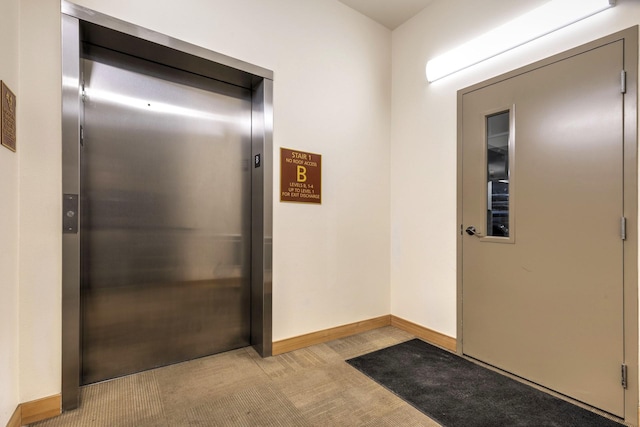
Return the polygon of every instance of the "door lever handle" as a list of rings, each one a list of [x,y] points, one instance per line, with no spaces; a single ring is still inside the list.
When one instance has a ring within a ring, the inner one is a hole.
[[[483,237],[483,235],[477,231],[475,227],[473,226],[468,226],[465,231],[468,235],[473,236],[479,237]]]

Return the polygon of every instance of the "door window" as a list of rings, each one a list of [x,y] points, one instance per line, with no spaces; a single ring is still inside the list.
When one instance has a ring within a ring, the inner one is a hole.
[[[487,180],[486,236],[510,238],[510,217],[511,213],[510,206],[510,140],[510,110],[486,116]]]

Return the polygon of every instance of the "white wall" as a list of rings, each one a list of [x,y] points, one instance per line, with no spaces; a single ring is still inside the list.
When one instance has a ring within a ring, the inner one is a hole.
[[[60,393],[61,361],[61,187],[61,116],[60,25],[60,7],[57,1],[20,0],[20,121],[18,126],[20,158],[20,230],[19,275],[20,297],[19,307],[20,323],[20,401],[24,402]]]
[[[18,380],[18,280],[19,176],[20,136],[18,133],[18,152],[13,152],[0,145],[0,350],[0,426],[5,426],[19,403]],[[19,0],[0,0],[0,14],[3,20],[0,31],[0,77],[16,96],[19,108],[21,102],[18,77],[19,65],[18,25],[19,11]],[[20,120],[19,112],[16,120]]]
[[[276,158],[274,204],[273,338],[278,340],[389,313],[389,177],[391,32],[334,0],[185,0],[178,2],[147,0],[79,0],[77,4],[275,71],[274,109],[275,113],[274,154]],[[20,142],[21,146],[20,337],[20,401],[25,401],[60,393],[61,263],[60,32],[59,0],[21,0],[21,100],[23,108]],[[279,204],[278,156],[280,146],[323,154],[323,205]]]
[[[457,90],[604,36],[640,23],[640,3],[636,0],[619,0],[616,7],[435,83],[427,84],[425,76],[426,61],[542,3],[546,0],[523,0],[516,2],[497,0],[470,1],[466,0],[438,0],[392,33],[392,75],[391,214],[392,241],[391,282],[391,313],[450,336],[456,336],[456,146],[456,102]]]

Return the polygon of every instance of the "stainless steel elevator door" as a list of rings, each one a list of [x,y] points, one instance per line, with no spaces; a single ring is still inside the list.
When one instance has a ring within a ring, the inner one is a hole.
[[[250,338],[250,308],[251,94],[248,90],[99,49],[86,47],[82,63],[85,95],[83,127],[84,139],[81,149],[81,225],[82,383],[86,384],[248,345]]]

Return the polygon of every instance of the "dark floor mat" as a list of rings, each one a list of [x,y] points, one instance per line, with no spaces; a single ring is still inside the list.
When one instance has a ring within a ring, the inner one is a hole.
[[[618,423],[478,365],[463,358],[414,338],[407,342],[351,359],[347,362],[415,407],[445,427],[621,427]]]

